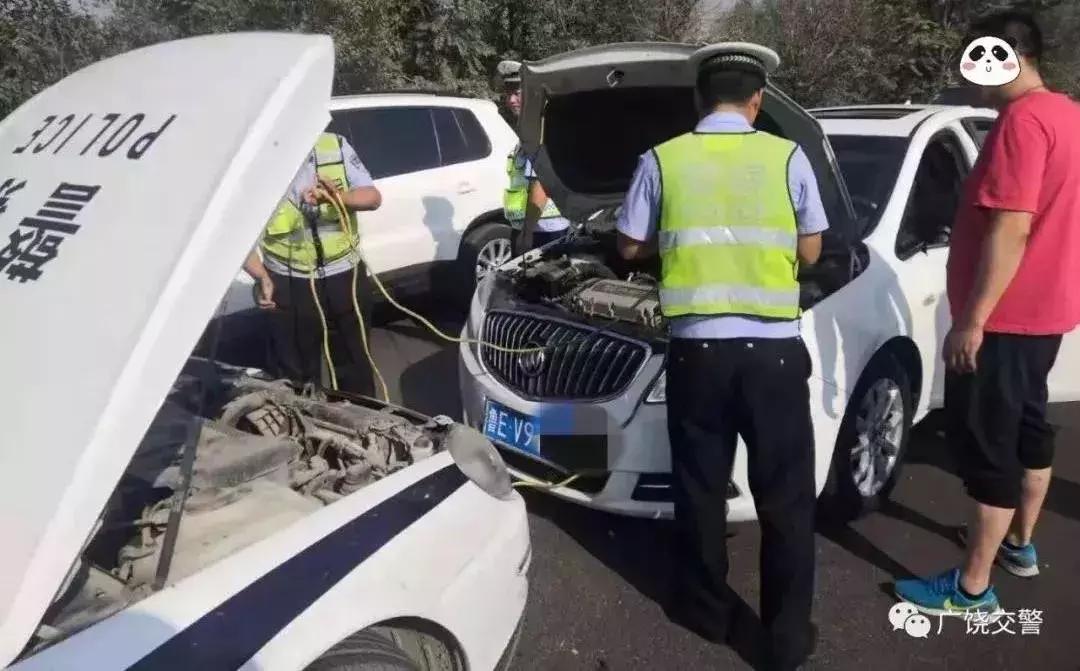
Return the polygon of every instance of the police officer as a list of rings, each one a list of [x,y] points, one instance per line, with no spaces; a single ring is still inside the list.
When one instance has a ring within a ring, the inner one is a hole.
[[[353,267],[358,265],[356,298],[366,326],[370,321],[370,304],[365,269],[355,250],[358,240],[356,212],[376,210],[381,204],[381,195],[357,154],[344,137],[328,132],[322,134],[297,174],[264,231],[259,244],[262,256],[254,249],[243,267],[256,281],[256,300],[260,308],[271,310],[271,366],[278,375],[302,384],[321,381],[323,350],[323,320],[335,336],[330,357],[337,373],[339,389],[369,395],[373,393],[373,376],[362,343],[367,334],[361,332],[353,302]],[[330,200],[319,191],[339,192],[350,213],[346,232]],[[317,287],[313,297],[311,287],[312,276]]]
[[[693,58],[699,102],[706,113],[693,132],[671,139],[641,156],[618,225],[620,255],[631,261],[659,253],[661,261],[660,298],[663,314],[671,320],[671,337],[667,359],[667,410],[673,469],[676,528],[669,617],[712,641],[731,641],[739,600],[727,583],[726,494],[739,435],[746,442],[750,485],[759,517],[762,540],[760,563],[761,615],[767,641],[763,650],[770,668],[795,669],[812,653],[817,632],[810,620],[814,580],[814,470],[808,383],[811,361],[800,336],[798,266],[816,262],[827,223],[810,161],[796,143],[752,128],[762,103],[767,74],[780,63],[776,52],[757,45],[729,44],[705,48]]]
[[[528,198],[527,158],[519,142],[507,157],[507,166],[508,185],[504,192],[503,207],[504,217],[514,231],[516,237],[520,236],[526,214]],[[512,126],[517,130],[521,109],[521,92],[520,61],[504,60],[497,65],[496,72],[501,84],[504,109],[510,114]]]
[[[532,163],[519,144],[508,158],[507,167],[509,185],[504,196],[504,215],[516,234],[516,250],[519,254],[544,244],[564,234],[571,224],[563,217],[540,183],[533,169]],[[505,59],[497,65],[497,72],[502,82],[505,108],[513,115],[515,124],[519,121],[522,108],[520,62]]]

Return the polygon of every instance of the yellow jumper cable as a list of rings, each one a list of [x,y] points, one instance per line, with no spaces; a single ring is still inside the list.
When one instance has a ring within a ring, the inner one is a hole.
[[[365,354],[380,385],[383,401],[390,403],[390,397],[387,385],[372,356],[357,295],[359,262],[363,261],[366,267],[370,268],[359,242],[359,231],[354,237],[349,225],[349,212],[343,201],[340,193],[318,188],[315,193],[330,201],[336,212],[342,229],[351,241],[351,250],[355,255],[353,266],[353,280],[351,290],[354,312],[359,324]],[[444,333],[423,316],[403,306],[393,298],[376,274],[368,270],[368,273],[386,300],[401,312],[416,319],[432,333],[443,340],[457,344],[476,344],[482,347],[489,347],[501,352],[521,354],[543,351],[544,347],[510,348],[490,343],[481,339],[473,339],[451,336]],[[337,377],[330,350],[328,328],[323,310],[319,301],[313,272],[309,277],[311,290],[323,330],[323,347],[330,374],[332,388],[338,390]]]
[[[513,483],[511,487],[520,488],[527,488],[531,487],[541,489],[553,489],[567,486],[578,479],[583,474],[577,473],[559,482],[554,483],[546,482],[534,482],[522,480]]]

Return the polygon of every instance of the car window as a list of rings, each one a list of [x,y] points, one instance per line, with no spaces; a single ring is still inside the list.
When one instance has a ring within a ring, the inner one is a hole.
[[[423,107],[390,107],[335,111],[331,112],[333,121],[329,127],[347,137],[373,178],[377,179],[439,167],[440,157],[431,108]]]
[[[434,108],[432,113],[439,146],[441,162],[443,166],[486,158],[491,152],[490,142],[472,111],[455,108]]]
[[[467,145],[477,153],[477,158],[487,158],[493,150],[490,139],[483,127],[472,111],[461,109],[454,109],[455,117],[465,136]]]
[[[979,149],[981,150],[986,136],[994,123],[994,119],[969,119],[964,122],[964,125]]]
[[[920,250],[948,246],[953,220],[960,201],[964,179],[968,171],[968,166],[957,137],[950,132],[942,132],[929,142],[920,160],[907,206],[899,231],[896,248],[898,256],[904,260]]]
[[[908,138],[902,137],[870,136],[829,134],[828,139],[836,157],[839,169],[852,201],[857,220],[855,225],[860,239],[872,230],[890,197],[908,146]]]

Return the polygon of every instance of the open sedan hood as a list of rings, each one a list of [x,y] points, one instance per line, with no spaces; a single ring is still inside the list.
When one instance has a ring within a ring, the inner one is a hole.
[[[0,667],[11,661],[25,645],[89,536],[112,491],[223,295],[317,137],[327,124],[334,55],[329,37],[254,33],[194,38],[141,49],[87,67],[32,98],[0,123],[0,304],[5,312],[3,346],[0,350],[0,510],[4,548],[0,556]]]
[[[583,49],[523,65],[523,104],[521,127],[524,149],[535,156],[535,169],[546,190],[565,215],[579,222],[600,209],[620,204],[628,189],[640,155],[663,141],[692,130],[699,119],[694,92],[695,74],[690,62],[699,47],[672,43],[626,43]],[[853,213],[831,149],[816,119],[769,83],[757,127],[800,143],[814,167],[833,235],[845,235],[852,227]]]

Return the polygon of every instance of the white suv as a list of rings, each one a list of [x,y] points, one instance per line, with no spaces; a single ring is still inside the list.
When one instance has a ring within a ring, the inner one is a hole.
[[[502,199],[506,181],[506,157],[519,141],[492,101],[431,94],[367,94],[335,98],[331,100],[332,130],[347,137],[374,178],[383,198],[381,209],[361,217],[361,240],[372,270],[402,292],[419,287],[442,286],[440,271],[463,271],[455,279],[466,282],[469,296],[477,274],[510,259],[510,231],[502,216]]]
[[[471,295],[477,277],[511,258],[511,230],[502,215],[502,199],[507,180],[506,159],[519,141],[492,101],[428,93],[375,93],[331,98],[329,107],[332,120],[328,129],[346,137],[360,156],[382,194],[382,205],[377,211],[360,214],[361,244],[372,271],[397,295],[421,294],[436,286],[452,288],[466,299]],[[231,289],[226,310],[231,313],[254,307],[250,278],[241,274]]]

